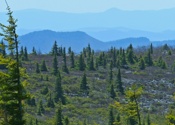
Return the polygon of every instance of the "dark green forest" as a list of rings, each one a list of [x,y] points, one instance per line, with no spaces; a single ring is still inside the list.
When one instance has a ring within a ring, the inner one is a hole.
[[[67,48],[61,47],[56,40],[49,53],[45,54],[36,50],[34,45],[31,53],[28,53],[27,46],[19,48],[20,41],[18,41],[18,36],[16,32],[17,22],[13,17],[13,13],[7,3],[7,15],[9,18],[7,21],[8,25],[0,24],[1,29],[0,36],[3,37],[0,44],[0,124],[5,125],[175,125],[175,79],[174,75],[175,69],[175,48],[166,44],[164,46],[154,47],[153,45],[135,48],[134,49],[131,43],[127,48],[118,48],[112,47],[105,51],[94,51],[89,44],[79,54],[72,51],[71,47]]]

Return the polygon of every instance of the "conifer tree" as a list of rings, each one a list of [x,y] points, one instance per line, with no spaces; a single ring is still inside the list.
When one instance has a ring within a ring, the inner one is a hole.
[[[63,91],[61,83],[61,76],[59,72],[58,75],[56,79],[55,86],[54,99],[56,103],[60,101],[63,103],[61,104],[65,104],[65,98],[63,94]]]
[[[59,106],[57,112],[56,111],[56,116],[55,125],[63,125],[63,118],[61,106]]]
[[[45,113],[45,109],[44,109],[42,100],[39,100],[37,110],[37,115],[40,115]]]
[[[37,55],[37,53],[35,47],[32,48],[32,53],[33,55]]]
[[[65,125],[69,125],[69,118],[67,117],[65,117],[64,121]]]
[[[40,73],[39,65],[40,64],[36,63],[36,73]]]
[[[25,47],[24,50],[24,60],[27,61],[28,61],[28,56],[27,47]]]
[[[103,61],[103,68],[106,68],[107,63],[107,59],[106,56],[104,56]]]
[[[120,114],[118,112],[116,119],[115,123],[117,124],[115,125],[121,125],[121,121]]]
[[[74,68],[75,66],[74,56],[74,52],[73,51],[69,54],[71,54],[70,57],[71,64],[71,68]]]
[[[6,54],[6,46],[4,42],[3,43],[3,39],[0,44],[0,52],[5,58]]]
[[[141,56],[140,59],[138,66],[139,66],[139,69],[144,70],[145,68],[145,63],[143,58]]]
[[[90,88],[86,85],[89,84],[87,82],[86,73],[84,73],[82,77],[80,86],[80,90],[85,93],[88,94],[88,90]]]
[[[95,70],[94,65],[94,60],[93,56],[91,56],[89,62],[89,67],[88,65],[89,70]]]
[[[118,70],[116,82],[117,87],[118,91],[122,94],[124,94],[123,84],[122,83],[121,76],[120,67]]]
[[[63,72],[69,73],[69,71],[67,66],[66,55],[66,51],[64,47],[63,49],[63,64],[62,68]]]
[[[126,97],[128,98],[128,102],[129,101],[127,106],[125,107],[128,108],[128,112],[132,113],[130,112],[134,113],[128,117],[128,119],[131,125],[141,125],[141,118],[139,105],[138,98],[142,95],[143,91],[141,87],[137,87],[134,83],[131,87],[132,88],[126,91]]]
[[[35,125],[38,125],[38,120],[36,118],[35,123]]]
[[[71,54],[72,50],[70,46],[68,49],[68,54]]]
[[[114,119],[113,108],[110,108],[109,115],[109,121],[108,125],[114,125],[114,121],[115,123]]]
[[[150,49],[150,53],[153,54],[153,46],[151,42]]]
[[[2,109],[4,111],[5,119],[3,124],[23,125],[25,124],[25,120],[23,119],[24,109],[22,104],[22,100],[24,100],[28,98],[27,94],[25,93],[24,92],[24,87],[21,82],[21,78],[24,73],[19,67],[19,61],[18,42],[18,36],[16,33],[16,29],[17,25],[16,24],[17,20],[14,19],[12,13],[9,6],[8,5],[6,0],[7,9],[8,13],[7,14],[9,18],[8,19],[8,26],[6,26],[0,23],[0,28],[1,28],[3,33],[0,33],[0,37],[1,36],[5,37],[3,39],[8,42],[8,49],[13,56],[11,57],[14,59],[7,59],[7,60],[3,57],[1,55],[0,59],[2,64],[4,59],[5,61],[9,63],[4,64],[7,66],[8,72],[9,73],[6,73],[0,72],[1,85],[0,88],[1,93],[0,98],[0,109]]]
[[[148,66],[152,66],[153,65],[153,61],[151,55],[150,48],[145,56],[144,60],[145,62]]]
[[[47,100],[47,106],[53,108],[55,107],[54,102],[52,98],[51,93],[49,93],[49,98]]]
[[[86,66],[85,63],[83,56],[83,54],[81,52],[78,62],[78,68],[80,71],[84,71]]]
[[[54,55],[58,55],[58,48],[57,41],[55,41],[53,47],[52,46],[52,50],[51,54]]]
[[[148,112],[147,119],[147,125],[151,125],[150,116]]]
[[[111,84],[110,91],[110,96],[113,100],[116,96],[116,93],[115,93],[113,84]]]
[[[131,43],[130,45],[127,49],[127,54],[126,58],[127,56],[127,61],[131,64],[135,63],[134,62],[134,53],[133,48]]]
[[[58,73],[58,64],[57,57],[58,56],[54,55],[53,62],[53,74],[56,76]]]
[[[117,54],[116,49],[114,46],[113,59],[113,67],[116,67],[117,58]]]
[[[127,65],[126,57],[125,54],[125,50],[123,48],[122,54],[120,56],[120,61],[121,59],[120,65],[122,66]]]
[[[113,67],[113,63],[111,59],[110,65],[109,78],[109,83],[112,83],[113,77],[113,69],[112,71]]]
[[[22,45],[21,48],[21,49],[19,53],[19,57],[23,57],[24,55],[24,50]]]
[[[43,71],[47,71],[47,67],[46,66],[45,60],[43,60],[41,65],[41,69],[39,70]]]

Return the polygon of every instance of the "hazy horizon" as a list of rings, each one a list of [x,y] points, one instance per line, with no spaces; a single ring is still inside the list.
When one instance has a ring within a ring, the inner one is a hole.
[[[20,0],[15,0],[15,2],[11,0],[7,0],[10,6],[13,11],[27,9],[38,9],[51,11],[64,12],[82,13],[87,12],[102,12],[111,8],[116,8],[122,10],[159,10],[166,9],[175,8],[175,1],[173,0],[149,0],[121,0],[123,1],[119,0],[87,0],[89,1],[79,0],[55,0],[46,1],[40,0],[32,0],[28,1]],[[6,8],[5,1],[2,1],[0,7],[0,12],[2,12],[6,11]]]

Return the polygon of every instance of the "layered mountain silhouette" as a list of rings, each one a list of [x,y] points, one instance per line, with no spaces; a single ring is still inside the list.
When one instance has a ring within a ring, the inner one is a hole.
[[[108,41],[130,37],[146,37],[153,41],[167,40],[171,40],[175,39],[175,32],[175,18],[172,16],[175,15],[175,8],[170,9],[142,11],[138,10],[134,11],[126,11],[113,8],[106,11],[97,13],[74,13],[56,12],[41,10],[31,9],[18,11],[14,11],[14,17],[18,20],[17,25],[18,23],[18,33],[23,35],[32,31],[47,29],[58,31],[83,31],[95,38],[105,42]],[[0,22],[6,23],[7,17],[5,13],[0,13],[1,17]],[[94,32],[94,27],[96,27],[99,29]],[[82,29],[89,29],[88,31]],[[125,28],[118,28],[123,27]]]
[[[43,53],[49,53],[55,41],[57,41],[59,47],[67,47],[65,48],[71,47],[72,49],[73,50],[78,53],[78,52],[82,51],[83,48],[88,46],[89,43],[95,51],[101,50],[99,51],[104,51],[110,49],[113,45],[113,47],[120,48],[120,47],[125,48],[129,46],[131,44],[135,47],[145,46],[149,46],[152,42],[154,46],[157,46],[166,44],[173,46],[175,45],[175,40],[157,41],[151,41],[147,38],[143,37],[133,38],[128,38],[112,41],[107,42],[103,42],[92,37],[85,33],[80,31],[68,32],[57,32],[49,30],[44,30],[40,31],[37,31],[26,34],[19,37],[20,42],[20,46],[27,46],[29,52],[31,52],[31,51],[34,46],[37,51],[41,51]]]

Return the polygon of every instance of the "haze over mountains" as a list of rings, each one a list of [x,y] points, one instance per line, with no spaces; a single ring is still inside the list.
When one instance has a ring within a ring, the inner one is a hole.
[[[27,46],[29,51],[31,51],[33,46],[35,46],[37,50],[40,50],[44,53],[48,53],[53,45],[54,41],[57,41],[59,46],[67,47],[71,46],[74,51],[79,52],[85,47],[89,44],[91,44],[91,47],[96,50],[108,50],[111,46],[120,47],[127,47],[131,42],[134,47],[143,46],[147,46],[151,43],[157,46],[162,45],[166,43],[173,46],[175,45],[175,17],[174,19],[175,12],[175,8],[163,10],[135,11],[129,11],[119,10],[114,8],[108,10],[104,12],[96,13],[75,13],[55,12],[40,10],[33,9],[17,11],[14,12],[14,17],[18,19],[18,33],[20,36],[21,46]],[[6,13],[0,13],[1,16],[0,21],[5,24],[7,19]],[[54,32],[58,30],[60,32]]]
[[[32,32],[28,34],[20,36],[19,38],[20,42],[20,46],[27,46],[29,52],[31,52],[31,51],[34,46],[37,51],[41,51],[43,53],[49,53],[55,41],[57,41],[59,47],[67,47],[65,48],[71,47],[73,51],[78,52],[82,51],[83,48],[88,46],[89,43],[93,49],[96,51],[101,50],[107,50],[111,48],[112,46],[118,48],[123,47],[121,48],[125,48],[129,46],[130,43],[131,45],[132,43],[133,47],[147,46],[149,46],[152,42],[154,46],[164,45],[166,43],[169,45],[174,46],[175,44],[175,40],[167,41],[151,41],[147,38],[143,37],[133,38],[127,38],[113,41],[103,42],[90,36],[84,32],[77,31],[71,32],[57,32],[49,30],[45,30],[41,31],[38,31]]]
[[[146,37],[153,41],[166,40],[171,40],[175,39],[175,17],[174,19],[175,12],[175,8],[162,10],[132,11],[127,11],[113,8],[104,12],[94,13],[75,13],[55,12],[40,10],[32,9],[17,11],[14,12],[14,17],[18,19],[18,34],[23,35],[32,31],[41,30],[47,29],[55,31],[83,31],[95,38],[105,42],[108,41],[130,37]],[[0,13],[2,15],[1,22],[5,22],[7,18],[6,17],[5,13]]]

